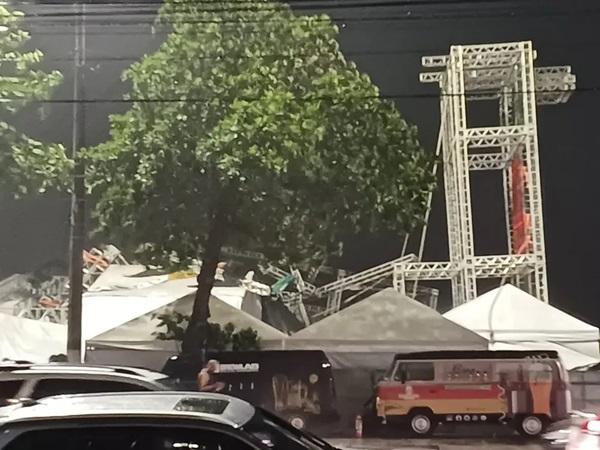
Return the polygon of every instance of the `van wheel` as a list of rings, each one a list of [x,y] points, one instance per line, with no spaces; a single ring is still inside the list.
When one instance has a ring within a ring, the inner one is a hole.
[[[422,436],[427,436],[431,435],[437,426],[437,422],[434,416],[431,411],[427,410],[416,410],[410,413],[409,420],[409,425],[411,432],[417,435]]]
[[[306,430],[307,420],[305,416],[301,414],[289,414],[286,418],[289,423],[294,427],[297,429],[302,430]]]
[[[537,437],[542,434],[545,428],[545,422],[542,417],[534,415],[527,415],[517,419],[517,430],[521,435],[525,437],[532,438]]]

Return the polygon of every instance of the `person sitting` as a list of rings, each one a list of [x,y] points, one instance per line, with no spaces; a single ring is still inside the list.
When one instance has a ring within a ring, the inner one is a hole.
[[[208,361],[206,367],[199,372],[197,378],[198,387],[199,391],[204,392],[218,392],[222,391],[225,386],[225,383],[217,381],[217,377],[219,362],[213,359]]]

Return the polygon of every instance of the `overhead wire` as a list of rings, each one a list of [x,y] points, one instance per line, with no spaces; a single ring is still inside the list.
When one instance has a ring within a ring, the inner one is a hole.
[[[265,97],[259,96],[233,96],[229,97],[223,96],[206,96],[208,97],[152,98],[95,98],[76,100],[67,98],[59,99],[38,99],[27,101],[27,103],[62,104],[85,103],[122,103],[126,104],[137,103],[199,103],[212,102],[216,100],[225,102],[240,101],[252,102],[261,100]],[[386,100],[409,99],[437,99],[445,97],[465,97],[465,94],[455,93],[441,93],[437,94],[423,93],[399,93],[395,94],[363,95],[317,96],[313,95],[301,96],[295,96],[291,100],[299,102],[311,102],[320,101],[343,102],[350,100],[360,100],[377,99]],[[537,94],[560,93],[600,93],[600,85],[596,86],[579,87],[572,89],[560,89],[548,91],[544,90],[516,91],[511,91],[511,94]],[[23,101],[23,98],[13,97],[0,97],[0,102]],[[495,92],[490,92],[482,91],[477,94],[484,95],[495,94]]]
[[[163,13],[164,17],[188,14],[193,6],[193,13],[273,12],[284,11],[319,10],[330,12],[349,9],[368,9],[411,8],[420,7],[424,10],[436,8],[461,5],[466,6],[477,6],[477,11],[469,15],[465,14],[466,9],[460,10],[453,8],[438,16],[442,18],[452,13],[449,17],[484,18],[488,12],[493,17],[515,17],[518,10],[530,16],[551,17],[558,15],[580,15],[600,12],[598,8],[577,9],[571,5],[558,11],[547,11],[547,2],[543,2],[546,9],[540,9],[541,0],[522,0],[511,5],[502,0],[407,0],[326,2],[322,0],[289,2],[285,3],[271,2],[260,3],[248,1],[236,1],[222,2],[225,6],[210,1],[194,0],[183,0],[169,4],[170,12]],[[78,11],[25,13],[24,17],[37,19],[78,17],[83,14],[88,20],[97,18],[129,16],[124,19],[130,23],[134,23],[131,16],[155,16],[162,5],[158,4],[135,3],[135,8],[133,3],[122,3],[112,11],[99,11],[89,10],[84,13]],[[407,10],[405,14],[396,16],[368,17],[333,17],[332,20],[348,21],[397,20],[416,20],[439,17],[434,15],[418,17],[417,11]],[[191,21],[181,21],[181,23],[214,23],[210,20],[199,19]],[[147,11],[140,10],[138,5],[148,5],[151,9]],[[217,23],[228,23],[227,19],[213,21]],[[214,6],[210,8],[198,8],[202,5]],[[491,10],[490,5],[499,7]],[[480,9],[484,4],[488,9]],[[320,20],[317,16],[311,20]],[[242,7],[229,5],[246,5]],[[234,24],[241,20],[233,20]],[[265,22],[261,18],[258,22]],[[181,13],[176,11],[181,8]],[[139,21],[140,24],[148,23]],[[90,6],[100,6],[96,4]]]
[[[567,8],[553,11],[546,9],[530,8],[539,4],[541,0],[526,0],[507,6],[504,0],[405,0],[339,2],[329,3],[322,0],[308,2],[304,1],[291,2],[293,13],[300,7],[313,10],[313,15],[294,16],[294,20],[299,22],[304,21],[334,23],[342,26],[373,23],[408,24],[431,20],[512,19],[527,18],[531,20],[557,17],[578,16],[594,16],[600,13],[600,8],[576,8],[571,5]],[[137,36],[145,31],[157,36],[181,32],[172,25],[188,25],[217,24],[225,28],[230,25],[234,30],[242,24],[280,24],[282,19],[262,18],[223,18],[213,19],[185,17],[190,5],[198,6],[198,4],[214,5],[214,2],[198,0],[183,0],[174,4],[187,10],[183,13],[162,13],[157,16],[160,4],[143,4],[155,8],[150,11],[140,11],[130,10],[123,12],[127,5],[137,5],[142,3],[124,3],[113,11],[86,11],[87,34],[91,36],[110,35]],[[71,31],[64,32],[59,29],[73,26],[67,19],[80,15],[75,10],[66,12],[49,12],[26,13],[24,18],[30,21],[34,32],[39,35],[71,35]],[[341,17],[330,14],[350,7],[367,9],[371,11],[383,8],[404,7],[420,7],[421,11],[408,10],[400,14],[369,15],[358,17]],[[431,12],[431,8],[453,5],[478,6],[478,10],[466,9],[452,9],[445,11]],[[226,13],[240,10],[235,8],[194,8],[194,12]],[[256,11],[270,12],[265,6],[258,7],[255,2],[241,1],[233,4],[251,4]],[[273,8],[273,11],[288,10],[285,4]],[[323,7],[326,17],[318,15],[316,10]],[[111,29],[103,31],[94,30],[99,27]],[[137,19],[148,15],[149,20]],[[502,8],[492,10],[489,5]],[[487,5],[487,9],[480,9],[482,4]],[[157,17],[165,20],[158,24]],[[133,27],[140,27],[134,31],[128,30]],[[272,1],[264,5],[273,5]],[[142,27],[149,27],[142,31]]]
[[[365,2],[358,1],[345,3],[336,2],[329,4],[321,0],[312,2],[302,1],[290,2],[294,11],[299,5],[309,9],[322,8],[337,9],[352,8],[418,6],[479,5],[502,5],[503,0],[396,0]],[[472,12],[459,11],[452,14],[444,13],[439,15],[431,14],[371,17],[330,18],[334,21],[403,21],[469,18],[486,18],[519,17],[511,9],[499,16],[497,11],[490,12],[487,16],[480,11]],[[211,98],[189,99],[104,99],[83,99],[87,103],[124,103],[147,102],[198,102],[215,100]],[[396,54],[435,53],[447,52],[447,50],[417,49],[413,50],[344,52],[344,56],[367,56]],[[269,54],[252,56],[223,54],[217,55],[198,55],[198,59],[206,59],[286,58],[310,56],[315,55]],[[123,23],[118,23],[86,21],[88,26],[112,26],[155,25],[156,21],[138,21],[125,18]],[[410,94],[379,95],[375,97],[384,99],[417,98],[440,98],[438,94]],[[78,12],[25,14],[26,18],[40,18],[46,20],[51,17],[76,17]],[[252,21],[200,20],[177,21],[177,23],[186,24],[215,23],[221,24],[234,23],[252,23]],[[89,58],[89,61],[133,61],[142,57],[122,57]],[[591,9],[581,10],[573,9],[568,12],[572,15],[586,15],[600,13],[600,9]],[[180,0],[176,5],[184,5],[215,4],[211,1],[195,0]],[[565,11],[542,11],[534,17],[552,17],[556,15],[564,15]],[[96,12],[92,15],[100,17],[122,15],[122,11]],[[563,92],[597,92],[600,87],[592,86]],[[47,103],[71,103],[69,99],[37,100]],[[231,1],[226,3],[257,5],[255,2],[242,1]],[[142,5],[140,2],[131,3],[111,3],[111,5]],[[541,0],[526,0],[526,7],[537,3]],[[42,25],[45,26],[67,26],[63,23]],[[206,8],[205,12],[218,12],[220,11]],[[302,99],[302,101],[320,100],[318,98]],[[310,19],[306,17],[296,17],[297,20]],[[153,7],[162,5],[142,3]],[[105,34],[119,34],[112,30]],[[269,22],[265,20],[258,20],[254,23]],[[61,60],[69,61],[73,59],[65,58]],[[0,99],[4,101],[13,101],[10,99]],[[144,12],[145,16],[152,14]],[[320,20],[314,17],[310,20]],[[440,94],[450,96],[455,94]],[[173,30],[166,30],[166,34]],[[88,30],[88,34],[94,33]]]
[[[389,0],[385,1],[375,0],[370,1],[360,0],[355,1],[347,0],[289,0],[278,2],[273,0],[262,2],[247,0],[226,0],[218,2],[210,0],[180,0],[168,2],[170,8],[208,5],[213,6],[217,3],[228,5],[250,5],[254,7],[261,5],[271,5],[279,3],[285,7],[289,6],[295,10],[304,8],[309,9],[319,9],[323,8],[332,9],[406,7],[427,6],[425,7],[468,5],[496,5],[506,7],[507,0]],[[96,0],[92,1],[81,1],[89,7],[95,7],[99,8],[108,7],[120,8],[129,7],[139,11],[140,8],[157,9],[165,5],[164,1],[148,2],[104,2]],[[548,2],[543,0],[521,0],[514,1],[512,6],[519,5],[543,5],[548,6]],[[39,3],[35,6],[48,8],[67,7],[73,6],[73,2],[53,2],[49,4]],[[70,14],[79,14],[77,11]]]
[[[543,11],[531,12],[499,11],[479,11],[475,12],[455,11],[432,13],[416,13],[409,11],[403,14],[395,15],[352,17],[340,17],[332,16],[322,17],[315,15],[294,16],[293,20],[297,22],[308,21],[313,22],[345,22],[352,23],[375,22],[395,22],[399,21],[412,22],[433,20],[462,19],[515,19],[524,17],[531,19],[577,16],[588,16],[600,13],[600,8],[589,8],[591,9],[579,10]],[[201,19],[176,19],[171,23],[179,25],[210,24],[216,24],[225,25],[230,24],[237,25],[241,23],[252,24],[281,23],[282,19],[249,19],[245,18],[235,19]],[[157,25],[157,20],[136,20],[129,18],[122,18],[122,21],[112,21],[108,19],[96,20],[86,20],[87,26],[121,26],[144,25]],[[46,22],[44,26],[60,26],[69,25],[59,21],[52,22],[44,18]],[[118,17],[124,15],[120,13],[113,15],[105,15],[109,17]]]
[[[125,36],[135,36],[145,33],[157,36],[182,33],[182,31],[173,28],[173,25],[204,25],[215,24],[225,28],[229,27],[233,30],[237,30],[241,24],[256,25],[258,31],[261,25],[270,24],[281,24],[282,19],[272,20],[198,20],[177,21],[173,23],[159,23],[155,20],[141,21],[107,21],[87,22],[88,30],[86,34],[90,36],[118,35]],[[294,20],[298,22],[307,21],[336,24],[343,29],[349,26],[376,24],[384,25],[389,24],[396,27],[400,24],[408,26],[426,21],[473,20],[521,19],[526,18],[530,20],[560,18],[568,15],[563,12],[546,12],[533,16],[521,16],[510,13],[506,13],[502,15],[494,14],[485,15],[480,13],[476,13],[457,15],[430,15],[386,16],[354,18],[350,17],[342,18],[336,17],[318,18],[305,16],[301,17],[296,16]],[[55,36],[59,35],[72,36],[71,24],[64,23],[40,23],[28,25],[28,29],[38,35]],[[600,12],[600,8],[571,14],[589,18],[596,17]],[[482,21],[469,26],[485,27],[489,26]],[[98,27],[111,29],[101,30],[93,29]]]
[[[293,58],[312,58],[329,57],[332,53],[288,53],[281,52],[277,53],[269,53],[249,55],[242,53],[229,53],[197,54],[193,55],[196,60],[205,60],[216,61],[233,59],[240,60],[250,60],[257,59],[274,60]],[[359,57],[382,57],[400,55],[417,55],[421,56],[440,55],[448,53],[448,47],[437,47],[435,48],[407,49],[375,50],[372,49],[343,51],[343,56],[348,58]],[[546,50],[553,49],[567,49],[571,52],[576,51],[589,51],[585,47],[596,47],[600,46],[600,40],[598,41],[576,42],[567,43],[565,42],[552,42],[536,41],[536,47]],[[130,62],[142,60],[146,55],[134,55],[114,56],[110,55],[92,56],[86,56],[86,61],[95,63],[108,62]],[[43,61],[50,62],[72,62],[76,60],[72,57],[45,57]],[[0,62],[6,61],[11,62],[11,59],[5,60],[0,56]]]

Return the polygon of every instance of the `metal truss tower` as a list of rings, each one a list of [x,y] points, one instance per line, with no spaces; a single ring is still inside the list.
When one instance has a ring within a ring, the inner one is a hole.
[[[545,67],[534,68],[536,55],[531,42],[513,42],[515,43],[451,46],[449,55],[424,57],[421,62],[425,68],[438,69],[420,74],[421,83],[439,83],[441,118],[439,143],[441,147],[445,193],[450,262],[406,262],[395,266],[395,286],[405,292],[405,281],[451,279],[454,306],[470,301],[477,297],[477,280],[494,278],[511,282],[543,301],[548,302],[548,296],[537,129],[536,105],[565,103],[575,87],[575,78],[569,66]],[[471,198],[470,171],[502,171],[506,218],[506,232],[508,247],[508,254],[479,256],[475,254]],[[498,125],[474,128],[468,126],[468,104],[475,101],[492,101],[498,104]]]

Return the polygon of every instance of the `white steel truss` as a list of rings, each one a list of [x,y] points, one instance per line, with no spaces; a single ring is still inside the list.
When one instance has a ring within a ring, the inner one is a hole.
[[[410,254],[402,257],[365,270],[349,276],[343,277],[333,282],[327,284],[316,289],[315,294],[318,296],[324,296],[334,292],[348,290],[357,290],[372,284],[372,283],[391,276],[396,265],[405,263],[416,259],[415,255]]]
[[[108,245],[102,250],[93,247],[89,252],[85,250],[83,252],[83,286],[84,290],[88,290],[102,273],[112,264],[128,265],[129,264],[122,255],[120,250],[113,245]]]
[[[16,316],[59,323],[67,323],[69,281],[67,277],[56,276],[42,284],[31,297],[20,301],[14,306],[14,312]],[[108,245],[102,250],[93,247],[90,251],[83,250],[83,285],[84,291],[88,290],[102,273],[112,264],[127,265],[129,264],[121,254],[120,250],[112,245]]]
[[[410,254],[347,276],[342,270],[338,274],[338,279],[332,282],[318,287],[306,282],[296,283],[297,292],[283,292],[283,300],[292,312],[304,309],[303,300],[311,295],[326,301],[325,309],[312,316],[317,319],[336,313],[346,305],[373,289],[383,286],[393,280],[396,267],[416,262],[417,258],[414,254]],[[291,275],[298,281],[299,272],[295,271],[288,272],[271,265],[260,267],[262,273],[272,276],[277,279],[282,279]],[[417,292],[426,295],[430,306],[436,307],[438,293],[436,289],[414,287],[413,297]],[[306,324],[305,312],[302,319]],[[343,295],[350,292],[349,296]]]
[[[313,284],[304,281],[299,271],[291,268],[289,273],[271,264],[265,266],[258,265],[263,274],[269,275],[278,281],[289,277],[293,278],[296,290],[292,292],[284,290],[279,293],[280,298],[289,310],[300,320],[307,326],[311,324],[302,298],[304,298],[313,294],[316,288]]]
[[[439,70],[420,74],[420,80],[425,83],[438,83],[441,93],[440,107],[441,115],[440,135],[442,147],[450,262],[399,262],[394,268],[394,285],[404,292],[406,281],[449,279],[452,285],[453,305],[458,305],[477,298],[477,279],[498,278],[512,282],[541,300],[548,302],[545,247],[538,148],[536,106],[566,102],[574,89],[576,80],[569,66],[544,67],[534,68],[535,53],[531,42],[521,42],[459,46],[451,46],[449,55],[423,57],[421,62],[424,67]],[[470,179],[470,172],[481,170],[502,170],[505,202],[508,255],[481,256],[475,255],[473,232]],[[467,125],[467,101],[496,100],[499,106],[498,126],[471,128]]]
[[[33,292],[31,297],[23,300],[17,303],[14,308],[14,313],[16,316],[36,320],[42,320],[57,323],[66,323],[67,319],[68,291],[68,277],[54,276],[49,280],[44,282]]]

